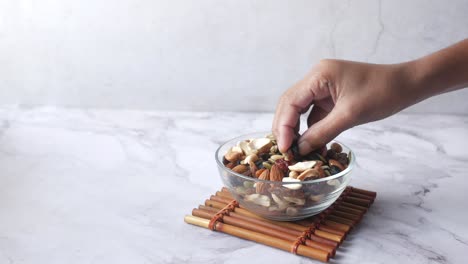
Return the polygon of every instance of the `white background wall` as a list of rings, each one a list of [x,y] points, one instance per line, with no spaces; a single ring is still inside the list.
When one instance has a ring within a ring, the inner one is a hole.
[[[45,104],[78,107],[144,108],[182,110],[248,110],[271,111],[282,91],[296,81],[319,59],[329,57],[383,63],[389,63],[412,59],[441,48],[468,36],[468,0],[420,0],[304,1],[203,0],[199,1],[181,0],[176,1],[132,0],[41,0],[0,0],[0,104],[41,105]],[[430,100],[414,107],[409,111],[447,112],[468,113],[468,89]]]

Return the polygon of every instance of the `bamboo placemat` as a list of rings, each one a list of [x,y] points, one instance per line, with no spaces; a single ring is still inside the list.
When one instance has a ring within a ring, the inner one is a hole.
[[[266,245],[325,262],[334,257],[337,251],[349,232],[360,222],[367,211],[376,198],[377,193],[352,187],[347,187],[336,201],[327,209],[319,214],[303,220],[291,222],[272,221],[253,214],[238,204],[226,188],[218,191],[197,208],[193,209],[192,215],[188,215],[183,219],[187,223],[232,235],[241,238],[257,242]]]

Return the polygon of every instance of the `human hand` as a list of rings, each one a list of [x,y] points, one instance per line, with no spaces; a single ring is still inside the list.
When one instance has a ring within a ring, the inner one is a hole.
[[[278,103],[273,123],[272,130],[277,139],[280,151],[285,152],[291,145],[299,130],[300,115],[306,113],[312,105],[311,111],[307,119],[308,128],[298,140],[299,149],[302,156],[326,144],[345,130],[357,125],[381,119],[391,115],[419,100],[417,94],[411,94],[412,78],[410,78],[411,73],[407,64],[381,65],[335,60],[323,60],[314,67],[304,78],[286,91],[281,97]]]

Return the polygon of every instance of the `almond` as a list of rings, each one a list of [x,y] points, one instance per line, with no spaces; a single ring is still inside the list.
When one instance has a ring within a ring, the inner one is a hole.
[[[282,179],[282,182],[286,183],[297,182],[299,183],[297,184],[285,184],[284,187],[285,187],[292,190],[298,190],[302,188],[302,184],[300,184],[300,180],[292,178],[286,177]]]
[[[323,163],[322,161],[317,161],[317,162],[313,168],[314,169],[318,171],[320,179],[321,178],[325,177],[327,176],[323,168],[322,169]]]
[[[277,165],[273,165],[271,168],[270,174],[269,176],[271,181],[277,181],[281,182],[283,178],[284,174],[283,173],[278,167]]]
[[[259,178],[262,173],[267,169],[263,168],[258,170],[255,172],[255,177],[258,178]]]
[[[298,176],[297,175],[297,179],[304,181],[304,180],[309,179],[309,180],[318,178],[320,177],[320,173],[315,169],[309,169],[303,172]]]
[[[297,208],[293,207],[288,207],[286,210],[286,214],[290,216],[296,216],[298,213],[299,212]]]
[[[269,184],[264,182],[257,182],[255,185],[257,195],[258,194],[267,194],[268,192]]]
[[[233,152],[237,152],[243,154],[243,150],[238,146],[233,146],[229,151]]]
[[[245,165],[240,164],[238,165],[233,168],[232,167],[232,171],[233,171],[237,173],[242,174],[246,172],[246,171],[250,169]]]
[[[244,160],[245,165],[246,164],[250,164],[250,162],[255,162],[259,159],[257,155],[255,154],[250,154],[252,155],[248,155]]]
[[[341,163],[336,160],[332,159],[330,159],[329,162],[330,166],[334,166],[338,167],[342,172],[345,168]]]
[[[249,142],[245,141],[241,141],[240,143],[239,141],[239,146],[242,150],[245,155],[247,155],[256,154],[258,151],[252,147],[252,146]]]
[[[261,194],[266,194],[269,187],[269,184],[265,182],[257,182],[255,185],[256,189],[256,193]],[[270,180],[269,175],[270,174],[269,170],[264,170],[260,175],[258,178],[258,179],[263,180]]]
[[[259,152],[257,153],[264,153],[269,152],[269,151],[273,144],[272,145],[272,141],[268,138],[259,138],[251,141],[251,146]]]
[[[314,202],[319,202],[324,196],[323,194],[319,194],[317,195],[310,195],[309,199]]]
[[[323,161],[316,161],[316,164],[312,167],[315,168],[323,166]]]
[[[225,153],[227,154],[223,157],[230,162],[234,162],[234,163],[238,161],[238,159],[239,161],[242,155],[242,153],[230,151],[231,152]]]
[[[277,195],[273,193],[271,195],[273,200],[278,204],[278,208],[279,210],[283,210],[287,208],[288,206],[288,202],[287,202],[283,200]]]
[[[250,172],[252,176],[255,176],[256,174],[256,170],[257,172],[258,168],[254,162],[250,161],[249,164]]]
[[[252,202],[258,205],[264,206],[265,207],[269,207],[271,204],[271,198],[265,195],[255,194],[251,194],[246,196],[245,197],[245,201]]]
[[[289,177],[291,178],[295,178],[293,179],[298,178],[296,177],[300,174],[298,172],[294,171],[290,171],[289,173]]]
[[[289,170],[293,171],[302,172],[312,168],[313,167],[314,167],[317,161],[305,161],[303,162],[297,162],[297,163],[293,165],[288,167],[289,169]]]
[[[260,174],[260,177],[259,175],[258,179],[263,180],[270,180],[270,171],[266,169]]]
[[[301,205],[300,206],[305,204],[305,199],[303,199],[295,197],[287,197],[285,196],[282,198],[288,202],[293,203],[297,205]]]
[[[338,179],[335,179],[327,181],[327,184],[331,186],[338,187],[340,185],[340,181]]]

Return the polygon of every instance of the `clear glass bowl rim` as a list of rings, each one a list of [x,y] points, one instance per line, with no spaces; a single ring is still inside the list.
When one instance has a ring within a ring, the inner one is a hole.
[[[239,136],[231,139],[225,142],[219,146],[215,153],[215,159],[219,168],[226,172],[234,175],[243,179],[255,182],[263,182],[276,184],[280,184],[280,182],[276,181],[263,180],[256,178],[254,178],[237,173],[231,170],[224,166],[223,161],[218,158],[220,150],[227,145],[233,142],[237,142],[247,137],[252,138],[256,138],[253,136],[265,136],[269,134],[268,132],[263,133],[261,132],[257,132],[255,133],[250,133]],[[339,173],[326,177],[314,180],[303,181],[297,182],[281,182],[281,185],[297,184],[306,185],[310,184],[314,184],[339,178],[351,172],[355,164],[355,155],[353,151],[346,145],[336,140],[332,140],[330,143],[336,142],[337,143],[348,149],[351,157],[347,168]],[[219,157],[225,157],[223,155]]]

